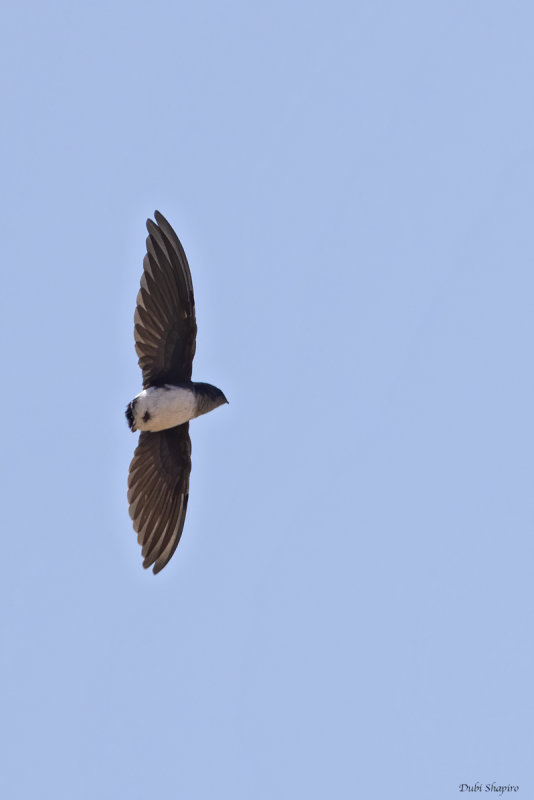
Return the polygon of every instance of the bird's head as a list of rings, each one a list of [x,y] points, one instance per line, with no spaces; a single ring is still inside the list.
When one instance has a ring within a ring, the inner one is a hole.
[[[197,399],[198,416],[205,414],[224,404],[229,403],[223,392],[219,389],[211,384],[195,382],[194,385],[194,389]]]

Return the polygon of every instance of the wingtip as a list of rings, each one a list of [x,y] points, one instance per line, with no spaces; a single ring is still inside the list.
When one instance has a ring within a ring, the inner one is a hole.
[[[154,210],[154,220],[149,217],[146,221],[146,226],[150,233],[150,225],[153,226],[156,224],[159,225],[163,219],[165,223],[165,217],[158,210]]]

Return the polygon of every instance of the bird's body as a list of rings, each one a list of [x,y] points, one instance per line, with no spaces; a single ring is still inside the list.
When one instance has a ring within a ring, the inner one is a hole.
[[[161,387],[149,387],[136,396],[129,406],[131,410],[131,431],[144,431],[155,432],[171,428],[187,422],[196,416],[197,403],[194,390],[189,387],[180,387],[167,384]]]
[[[156,224],[151,220],[147,220],[147,251],[134,320],[134,333],[136,349],[143,374],[143,389],[129,404],[126,410],[127,421],[132,431],[142,431],[130,467],[128,485],[129,509],[144,557],[143,566],[153,566],[153,572],[158,572],[168,563],[178,544],[185,520],[189,486],[191,444],[189,436],[189,421],[227,402],[223,393],[211,384],[191,382],[192,364],[195,351],[196,325],[192,280],[185,253],[173,229],[163,216],[155,211]]]

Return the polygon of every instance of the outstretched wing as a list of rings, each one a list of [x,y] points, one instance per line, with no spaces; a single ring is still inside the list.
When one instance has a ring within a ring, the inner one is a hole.
[[[191,379],[192,367],[196,344],[196,327],[194,296],[191,274],[184,250],[175,232],[163,215],[155,211],[156,224],[150,218],[147,222],[148,237],[146,241],[147,249],[143,264],[144,268],[134,319],[134,330],[135,346],[143,376],[143,387],[167,383],[174,384]]]
[[[189,490],[189,480],[191,468],[191,444],[189,434],[189,422],[177,427],[159,432],[142,432],[129,469],[128,490],[129,512],[142,549],[143,565],[146,569],[154,563],[153,572],[158,573],[168,562],[174,553],[179,542],[185,521]]]

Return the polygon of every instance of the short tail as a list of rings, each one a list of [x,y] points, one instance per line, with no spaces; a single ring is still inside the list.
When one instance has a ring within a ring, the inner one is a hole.
[[[133,403],[131,401],[126,408],[125,414],[130,430],[133,431],[135,430],[135,423],[133,407]]]

